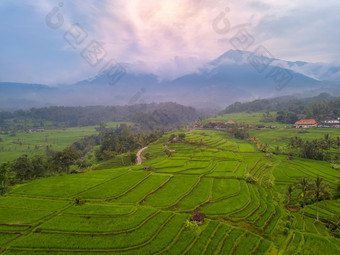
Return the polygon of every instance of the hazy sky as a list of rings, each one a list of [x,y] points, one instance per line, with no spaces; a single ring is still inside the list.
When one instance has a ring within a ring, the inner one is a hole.
[[[195,70],[206,61],[211,60],[233,48],[230,41],[240,29],[246,29],[256,42],[248,50],[254,50],[257,45],[263,44],[274,57],[287,60],[301,60],[311,62],[339,62],[340,56],[340,14],[340,0],[283,0],[279,1],[269,0],[232,0],[228,1],[212,0],[68,0],[58,1],[49,0],[0,0],[0,81],[26,82],[47,84],[70,83],[96,75],[112,57],[122,63],[132,63],[139,68],[154,72],[166,80]],[[82,51],[93,43],[101,45],[103,60],[93,67],[81,56]],[[217,17],[221,17],[221,22],[217,22]],[[218,26],[212,26],[215,20]]]

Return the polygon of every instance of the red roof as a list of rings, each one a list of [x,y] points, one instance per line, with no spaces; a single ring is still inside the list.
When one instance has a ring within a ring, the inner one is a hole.
[[[232,120],[228,120],[227,123],[228,124],[234,124],[236,123]]]
[[[310,125],[317,124],[317,123],[315,119],[303,119],[298,121],[294,124],[297,125]]]

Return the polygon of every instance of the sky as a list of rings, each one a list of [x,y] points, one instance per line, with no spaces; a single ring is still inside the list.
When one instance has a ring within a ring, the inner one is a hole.
[[[340,42],[340,0],[283,0],[279,1],[269,0],[232,0],[228,1],[214,0],[70,0],[0,0],[0,82],[16,82],[52,85],[61,84],[69,84],[95,76],[112,60],[122,63],[131,64],[131,72],[150,72],[158,75],[160,79],[169,80],[197,70],[201,66],[235,47],[230,41],[241,31],[246,31],[255,41],[247,50],[255,50],[258,45],[262,45],[276,58],[293,61],[333,63],[339,64],[340,54],[339,46]],[[97,49],[97,56],[89,55],[90,49]]]

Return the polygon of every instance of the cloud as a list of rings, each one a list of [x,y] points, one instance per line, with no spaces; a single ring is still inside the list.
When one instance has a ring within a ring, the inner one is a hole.
[[[234,47],[229,42],[240,28],[245,28],[256,39],[254,46],[262,44],[277,58],[292,60],[304,60],[316,62],[322,61],[327,62],[339,59],[340,53],[338,46],[340,42],[340,36],[338,27],[339,21],[340,2],[336,0],[323,1],[313,0],[284,0],[280,1],[264,0],[138,0],[105,0],[101,1],[89,0],[58,1],[54,0],[39,0],[23,2],[18,0],[2,0],[0,4],[0,12],[14,5],[19,10],[24,11],[34,9],[37,15],[27,12],[16,20],[18,25],[34,19],[39,22],[39,27],[33,22],[28,29],[35,31],[41,31],[39,35],[45,44],[44,46],[54,58],[44,58],[43,52],[41,56],[37,57],[41,62],[55,62],[51,64],[54,68],[53,72],[46,69],[45,63],[33,62],[36,68],[30,67],[31,76],[38,77],[34,81],[40,80],[48,83],[65,82],[72,82],[95,75],[101,67],[91,68],[80,56],[80,51],[93,40],[99,41],[108,53],[107,59],[114,58],[120,62],[135,63],[141,70],[156,73],[164,79],[171,79],[187,73],[195,71],[204,63],[215,58]],[[80,47],[75,50],[64,41],[62,36],[74,23],[78,23],[87,31],[88,37]],[[64,16],[64,25],[58,30],[48,30],[44,21],[47,14],[62,1],[64,3],[59,12]],[[230,32],[223,34],[216,33],[212,26],[214,19],[223,13],[230,25]],[[22,27],[9,24],[16,32],[26,34]],[[21,63],[30,64],[31,59],[20,59]],[[5,77],[10,77],[12,72],[6,74],[6,70],[2,70]],[[9,63],[9,59],[1,59],[3,63]],[[23,43],[21,47],[29,47]],[[42,47],[38,45],[32,47]]]

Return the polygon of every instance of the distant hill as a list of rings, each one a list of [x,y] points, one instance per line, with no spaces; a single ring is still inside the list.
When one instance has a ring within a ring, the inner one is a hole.
[[[237,113],[242,112],[264,112],[283,111],[287,111],[309,115],[311,117],[315,117],[320,115],[327,116],[340,117],[340,97],[336,97],[329,95],[331,94],[323,93],[317,96],[308,98],[297,98],[293,96],[286,96],[267,99],[256,100],[249,102],[243,103],[237,102],[229,106],[223,111],[219,114]]]
[[[0,82],[0,110],[28,109],[32,107],[42,107],[54,105],[73,106],[108,105],[123,105],[145,103],[173,102],[198,108],[222,109],[227,106],[238,101],[243,102],[259,98],[267,98],[287,95],[314,96],[323,92],[327,92],[336,95],[340,95],[340,87],[338,82],[340,77],[337,67],[324,67],[319,64],[311,64],[304,62],[288,62],[283,60],[263,58],[263,62],[270,63],[266,68],[259,70],[251,62],[252,52],[242,52],[231,50],[214,60],[207,63],[196,71],[169,81],[162,81],[157,75],[143,71],[130,64],[121,64],[126,70],[126,74],[115,84],[110,85],[110,78],[105,71],[94,77],[72,84],[50,87],[43,85]],[[282,65],[282,70],[291,74],[291,81],[281,84],[270,75],[278,64]],[[335,78],[339,75],[339,79]]]

